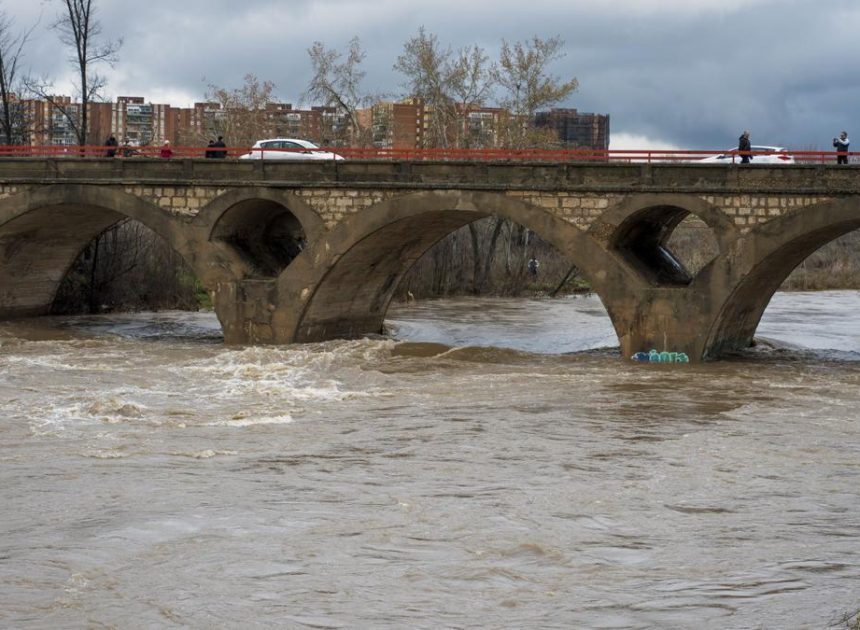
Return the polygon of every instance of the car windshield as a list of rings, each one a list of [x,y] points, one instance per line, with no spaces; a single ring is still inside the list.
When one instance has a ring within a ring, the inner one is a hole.
[[[257,144],[258,148],[276,150],[309,151],[320,151],[319,147],[310,142],[301,140],[269,140],[265,141],[259,141]]]

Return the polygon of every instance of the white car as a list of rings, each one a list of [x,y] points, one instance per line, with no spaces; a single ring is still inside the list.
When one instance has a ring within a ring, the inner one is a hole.
[[[252,147],[249,153],[241,155],[238,159],[262,159],[285,160],[344,160],[342,156],[320,149],[317,145],[305,140],[285,138],[275,138],[257,141]]]
[[[750,147],[752,152],[750,163],[755,164],[786,165],[795,163],[794,157],[783,147],[771,146],[754,145]],[[731,149],[721,154],[707,157],[697,161],[699,163],[726,164],[739,164],[742,158],[737,149]]]

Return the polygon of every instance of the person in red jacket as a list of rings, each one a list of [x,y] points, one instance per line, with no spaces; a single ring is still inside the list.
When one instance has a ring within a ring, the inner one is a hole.
[[[170,140],[165,140],[162,147],[160,151],[160,157],[168,159],[172,157],[173,153],[170,144]]]

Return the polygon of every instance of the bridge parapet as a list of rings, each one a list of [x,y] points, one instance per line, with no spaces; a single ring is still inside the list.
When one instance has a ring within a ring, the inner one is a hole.
[[[836,192],[851,194],[860,194],[860,166],[791,165],[781,166],[735,166],[692,164],[656,164],[509,162],[478,162],[383,160],[307,161],[182,159],[178,160],[138,159],[0,158],[0,183],[45,184],[60,183],[101,184],[114,183],[164,185],[193,182],[229,186],[260,186],[415,188],[438,187],[480,189],[570,190],[600,192],[676,192],[714,194],[729,191],[733,193],[824,194]]]

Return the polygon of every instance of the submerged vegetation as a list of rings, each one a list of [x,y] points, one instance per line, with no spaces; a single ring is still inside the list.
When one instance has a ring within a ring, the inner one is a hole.
[[[212,306],[208,295],[187,263],[166,242],[140,223],[126,219],[116,224],[101,234],[84,249],[70,268],[57,293],[52,310],[56,314],[98,313],[98,312],[172,309],[193,310]]]

